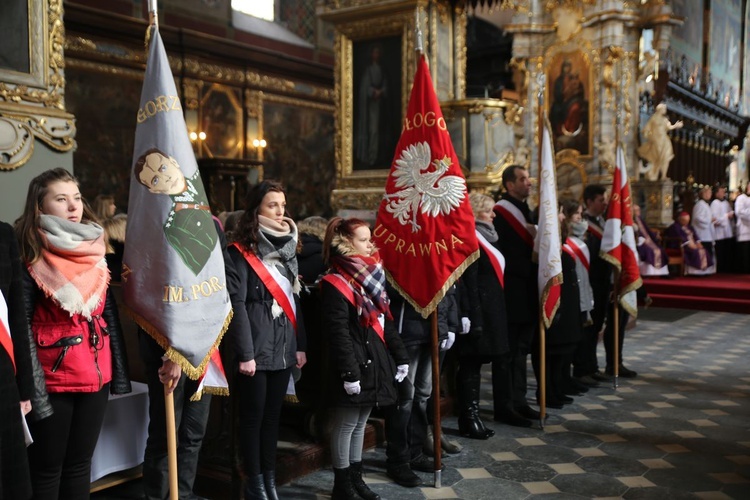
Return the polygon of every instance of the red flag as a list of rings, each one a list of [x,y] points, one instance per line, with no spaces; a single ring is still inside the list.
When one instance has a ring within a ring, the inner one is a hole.
[[[387,181],[384,198],[380,204],[373,236],[379,248],[389,280],[423,317],[427,317],[436,307],[447,291],[479,254],[473,214],[468,199],[466,184],[443,117],[424,56],[420,56],[401,135]]]
[[[612,264],[619,272],[619,292],[620,302],[624,309],[633,316],[637,316],[637,304],[635,290],[642,285],[638,263],[632,216],[632,202],[630,188],[623,151],[618,146],[616,166],[613,179],[612,191],[607,211],[607,218],[602,239],[600,254],[601,258]]]
[[[537,279],[542,319],[546,328],[550,326],[560,303],[562,282],[561,241],[558,214],[557,189],[554,160],[554,153],[552,147],[550,127],[546,122],[543,128],[539,181],[539,220],[536,237],[534,243],[534,253],[538,260],[538,274]]]

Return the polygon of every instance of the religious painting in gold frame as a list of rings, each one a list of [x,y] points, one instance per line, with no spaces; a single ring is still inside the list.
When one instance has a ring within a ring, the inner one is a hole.
[[[571,199],[583,203],[583,191],[588,182],[585,166],[580,160],[580,156],[577,151],[570,149],[566,149],[558,152],[555,156],[557,191],[558,200]]]
[[[546,67],[546,79],[547,85],[546,94],[547,111],[551,125],[555,150],[573,149],[583,156],[590,156],[593,148],[592,90],[593,84],[589,57],[584,51],[576,49],[571,51],[559,51],[548,57]]]
[[[393,13],[370,19],[347,22],[336,26],[336,44],[335,89],[337,106],[336,129],[337,188],[382,187],[387,176],[400,133],[407,98],[408,86],[406,75],[413,75],[415,65],[413,55],[414,10]],[[380,57],[391,88],[388,95],[389,109],[387,122],[378,125],[379,131],[388,135],[390,140],[387,145],[383,143],[373,162],[372,155],[365,154],[362,129],[358,130],[358,122],[364,114],[366,102],[360,92],[363,88],[366,70],[373,59],[373,53],[376,49],[381,51]]]
[[[242,157],[243,147],[243,113],[241,104],[236,89],[220,84],[213,84],[202,97],[200,109],[201,117],[201,131],[205,133],[205,137],[201,142],[202,154],[209,158],[235,158]]]

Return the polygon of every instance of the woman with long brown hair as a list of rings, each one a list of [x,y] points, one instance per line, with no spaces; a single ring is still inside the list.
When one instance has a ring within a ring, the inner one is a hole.
[[[30,422],[30,430],[35,441],[28,450],[35,499],[88,499],[91,460],[102,424],[109,393],[122,394],[131,390],[127,372],[127,361],[116,305],[109,291],[109,274],[106,263],[103,230],[82,198],[77,181],[67,170],[57,168],[42,173],[30,182],[24,214],[15,224],[22,257],[27,269],[23,280],[26,310],[53,411],[34,415],[39,408],[32,397],[32,416],[42,419]]]
[[[245,499],[276,499],[275,466],[280,414],[293,366],[301,368],[306,364],[306,340],[303,320],[300,313],[298,267],[296,255],[298,241],[296,225],[286,214],[286,197],[282,186],[278,182],[266,180],[254,186],[247,194],[245,210],[232,236],[233,243],[228,250],[238,275],[237,292],[233,297],[234,316],[228,332],[234,341],[239,363],[239,374],[235,379],[239,402],[240,424],[240,445],[246,479]]]

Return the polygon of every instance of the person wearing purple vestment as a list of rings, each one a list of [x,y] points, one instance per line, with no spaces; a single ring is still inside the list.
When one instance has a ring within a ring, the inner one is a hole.
[[[715,268],[713,260],[713,256],[709,254],[703,246],[701,242],[697,237],[693,228],[690,224],[690,215],[683,211],[679,215],[676,221],[666,229],[665,236],[673,238],[673,241],[680,240],[683,250],[686,268],[686,273],[692,275],[705,275],[715,273]]]
[[[661,245],[661,238],[649,228],[645,221],[641,216],[641,209],[639,205],[633,205],[634,225],[639,261],[639,267],[641,276],[661,276],[669,274],[667,263],[668,259],[666,252]]]

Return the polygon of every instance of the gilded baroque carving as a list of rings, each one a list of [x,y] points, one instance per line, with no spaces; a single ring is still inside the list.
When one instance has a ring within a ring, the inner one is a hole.
[[[292,80],[261,74],[257,72],[236,67],[206,62],[195,58],[185,58],[184,63],[185,76],[238,86],[249,85],[264,90],[314,98],[319,100],[332,102],[334,97],[333,89],[307,84],[302,87]],[[145,65],[146,59],[143,51],[133,50],[123,45],[99,42],[81,37],[67,37],[66,42],[66,49],[73,54],[74,65],[81,68],[88,56],[94,56],[98,59],[104,59],[116,63],[126,63],[130,65]],[[94,69],[113,74],[128,73],[127,68],[112,68],[104,64],[87,63],[87,69]],[[178,75],[182,70],[183,63],[180,58],[168,56],[172,72]],[[143,70],[134,70],[135,74],[142,76]]]
[[[48,0],[48,2],[29,2],[29,47],[32,53],[30,72],[11,77],[0,83],[0,170],[10,170],[21,166],[32,156],[36,139],[42,141],[55,151],[66,152],[74,148],[76,131],[73,116],[65,112],[64,97],[65,80],[64,75],[65,62],[64,55],[65,32],[62,17],[63,8],[62,0]],[[46,16],[41,9],[45,4],[47,8]]]
[[[41,140],[51,148],[59,152],[66,152],[72,150],[75,145],[74,139],[76,130],[73,118],[69,116],[31,116],[20,114],[0,113],[0,136],[5,140],[0,146],[0,170],[12,170],[24,164],[33,155],[35,139]]]
[[[453,57],[455,66],[455,75],[453,76],[455,80],[455,99],[464,99],[466,94],[466,74],[467,56],[466,37],[467,15],[465,9],[457,7],[454,11],[454,26],[453,31],[455,44]]]

